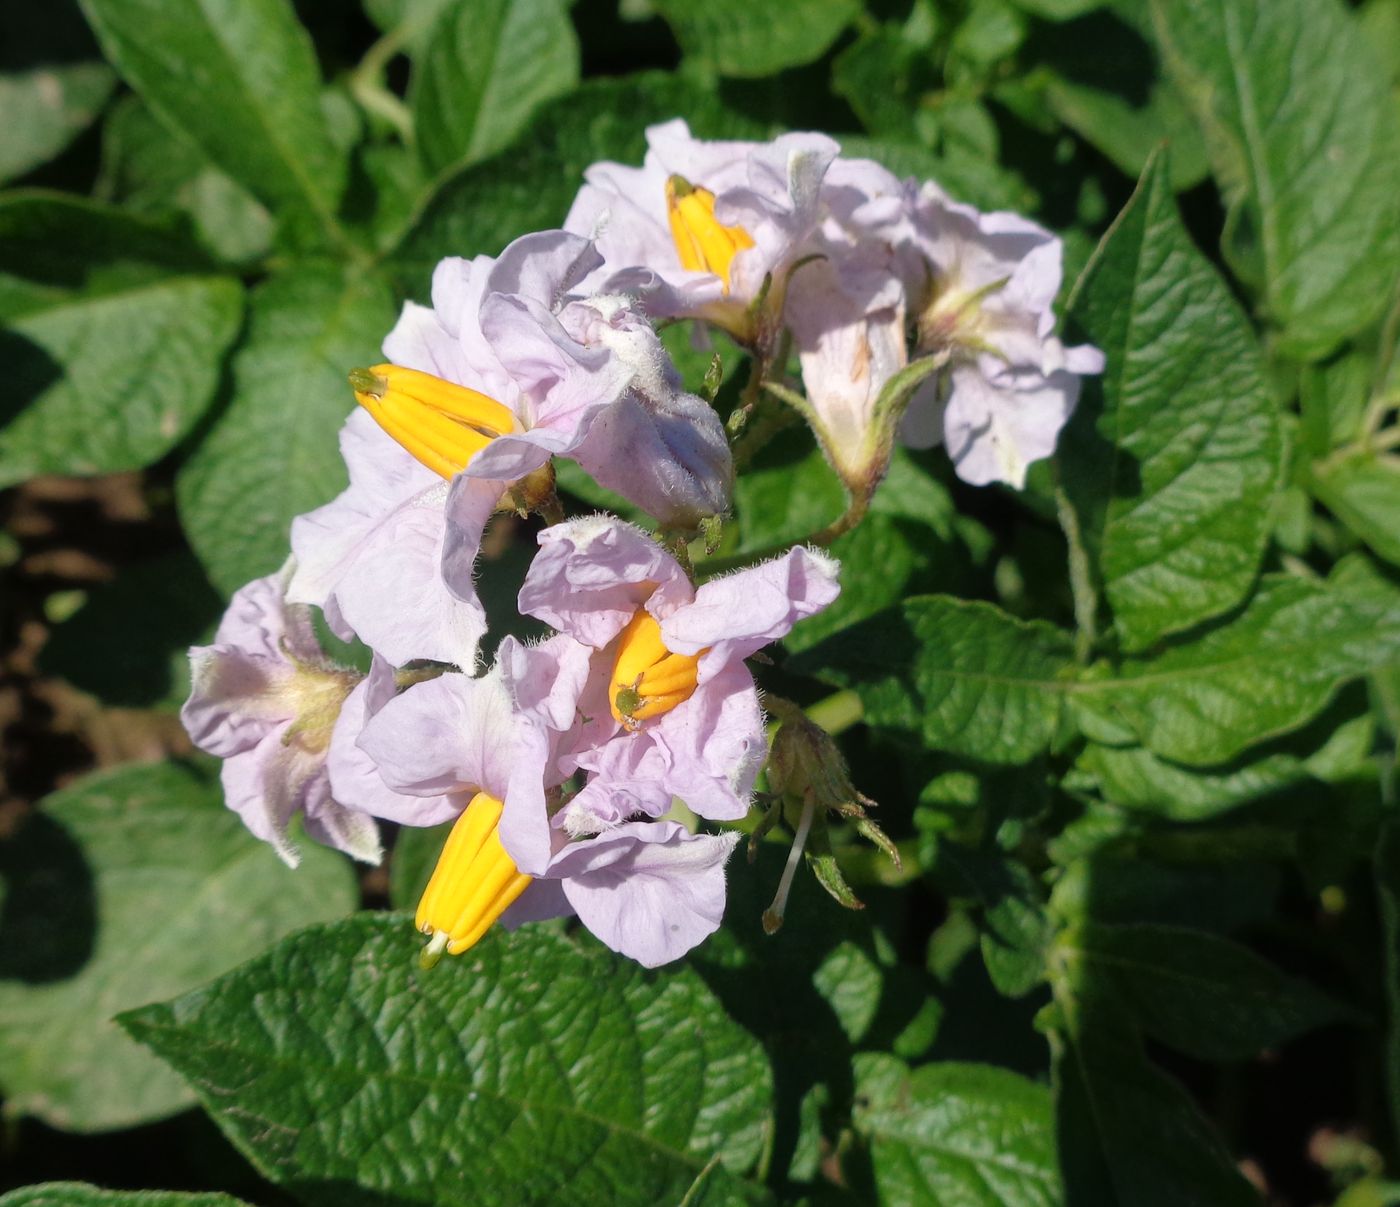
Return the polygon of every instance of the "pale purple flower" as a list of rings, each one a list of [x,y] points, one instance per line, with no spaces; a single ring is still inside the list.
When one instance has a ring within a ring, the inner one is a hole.
[[[334,785],[326,764],[332,752],[354,743],[370,709],[382,700],[385,672],[392,692],[392,672],[382,663],[367,678],[329,663],[316,639],[308,609],[285,601],[289,568],[251,583],[235,594],[210,646],[191,648],[192,690],[180,716],[196,747],[224,759],[221,773],[227,803],[255,835],[272,845],[284,861],[295,866],[299,857],[287,831],[295,814],[304,814],[305,831],[313,838],[375,864],[381,855],[377,827],[369,814],[384,811],[393,796],[383,784],[349,775]]]
[[[637,294],[650,315],[704,317],[746,341],[756,335],[749,307],[766,293],[773,312],[781,312],[784,281],[822,217],[819,201],[822,180],[839,147],[820,133],[786,134],[768,143],[695,140],[684,121],[675,120],[647,129],[648,151],[641,168],[606,162],[592,165],[565,222],[566,229],[593,238],[606,264],[584,282],[597,289]],[[689,223],[698,248],[712,239],[719,251],[686,254],[673,227],[674,197],[667,189],[673,177],[706,192],[705,211]]]
[[[681,798],[698,816],[730,821],[745,816],[754,781],[766,754],[762,710],[746,658],[831,602],[839,592],[836,563],[821,553],[799,547],[772,561],[693,587],[681,567],[643,531],[610,517],[600,515],[553,526],[539,533],[540,548],[519,595],[520,611],[541,619],[596,652],[579,691],[580,711],[591,719],[588,739],[559,753],[561,771],[581,768],[595,774],[564,821],[576,832],[605,828],[614,821],[618,798],[634,800],[639,811],[655,814],[669,793]],[[618,688],[613,680],[622,634],[642,612],[655,621],[665,650],[694,662],[694,689],[661,712],[624,723],[613,707]]]
[[[639,503],[663,522],[689,527],[728,508],[732,469],[722,427],[710,407],[682,390],[654,331],[620,299],[576,300],[568,293],[600,260],[585,240],[560,232],[545,232],[518,239],[498,259],[444,260],[434,273],[432,308],[408,303],[384,347],[391,361],[477,392],[503,405],[514,418],[512,429],[495,436],[449,482],[413,457],[361,410],[350,416],[340,437],[351,484],[335,501],[293,521],[292,544],[298,563],[289,598],[322,607],[341,637],[357,636],[398,666],[417,658],[472,668],[487,621],[473,586],[474,564],[486,523],[515,483],[545,466],[553,455],[573,456],[604,485]]]
[[[1061,286],[1062,243],[1048,231],[1014,213],[984,213],[952,201],[932,182],[892,189],[890,175],[877,167],[838,160],[828,175],[828,219],[822,227],[824,266],[795,276],[787,307],[814,423],[835,466],[850,481],[877,456],[863,456],[856,433],[869,421],[870,447],[885,437],[871,413],[882,386],[909,361],[902,342],[906,322],[915,328],[913,356],[934,357],[943,368],[912,395],[902,429],[904,440],[917,448],[946,442],[960,477],[977,485],[999,481],[1022,487],[1029,464],[1053,452],[1058,433],[1073,411],[1083,374],[1102,372],[1103,356],[1091,347],[1066,348],[1055,336],[1054,302]],[[896,283],[901,298],[892,297],[889,286]]]
[[[445,806],[451,815],[476,807],[479,793],[505,803],[498,827],[501,845],[520,872],[534,879],[499,919],[506,925],[574,912],[605,944],[651,968],[677,958],[718,928],[723,912],[725,889],[723,867],[739,835],[692,835],[677,823],[624,820],[599,836],[575,841],[549,823],[547,797],[566,778],[558,769],[559,725],[572,725],[580,680],[571,670],[585,665],[571,654],[588,652],[565,637],[528,649],[506,638],[495,668],[477,679],[453,673],[411,687],[381,709],[366,727],[359,742],[391,789],[430,801],[433,818]],[[548,846],[542,852],[534,842],[542,834]]]

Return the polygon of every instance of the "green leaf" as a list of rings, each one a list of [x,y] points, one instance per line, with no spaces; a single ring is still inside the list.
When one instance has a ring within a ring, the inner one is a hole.
[[[5,114],[5,125],[0,131],[0,183],[18,177],[53,158],[93,121],[117,83],[115,75],[105,64],[81,62],[39,66],[27,70],[0,73],[0,113]]]
[[[241,1201],[220,1193],[185,1193],[158,1191],[105,1190],[86,1184],[74,1182],[52,1182],[14,1190],[0,1197],[0,1207],[249,1207]]]
[[[1396,565],[1400,565],[1400,458],[1393,454],[1377,455],[1363,448],[1350,453],[1329,458],[1310,467],[1307,477],[1311,492],[1377,555]]]
[[[949,1062],[926,1065],[911,1071],[891,1055],[864,1053],[855,1057],[858,1105],[854,1120],[856,1129],[869,1143],[881,1204],[946,1203],[977,1207],[1054,1205],[1063,1202],[1055,1161],[1050,1097],[1045,1088],[1007,1070],[988,1065]]]
[[[271,244],[274,227],[272,215],[242,185],[213,165],[195,145],[163,126],[137,97],[128,97],[118,106],[104,124],[102,174],[96,189],[104,199],[121,203],[126,210],[154,215],[174,209],[187,215],[201,244],[222,261],[241,264],[265,254]]]
[[[832,44],[861,10],[858,0],[788,0],[782,5],[753,4],[747,0],[711,0],[703,5],[684,0],[652,0],[655,9],[671,27],[684,52],[727,76],[760,77],[817,60]]]
[[[744,1185],[733,1175],[755,1162],[770,1124],[772,1082],[759,1044],[724,1017],[698,977],[690,969],[651,973],[608,953],[535,928],[492,933],[468,954],[425,973],[417,969],[418,938],[404,915],[374,914],[304,931],[211,985],[172,1002],[124,1014],[122,1025],[189,1078],[216,1121],[259,1170],[309,1203],[341,1204],[395,1200],[462,1203],[643,1204],[678,1201],[695,1185],[694,1203],[744,1201]]]
[[[434,172],[458,163],[479,161],[511,144],[541,103],[574,89],[579,79],[579,47],[564,0],[476,0],[450,6],[435,26],[416,64],[411,97],[417,146],[425,166]]]
[[[1140,925],[1104,925],[1090,923],[1076,927],[1059,938],[1057,952],[1079,992],[1109,999],[1149,1035],[1186,1054],[1209,1060],[1242,1060],[1317,1027],[1340,1021],[1355,1021],[1356,1013],[1303,981],[1287,976],[1246,948],[1220,936],[1176,926]]]
[[[1229,208],[1223,247],[1237,274],[1259,290],[1266,313],[1282,332],[1284,345],[1297,356],[1319,357],[1376,318],[1390,293],[1400,242],[1400,123],[1383,65],[1347,8],[1336,0],[1151,0],[1157,40],[1167,66],[1199,121]]]
[[[1074,686],[1071,693],[1079,722],[1092,737],[1117,743],[1134,741],[1166,759],[1193,766],[1212,766],[1228,762],[1252,745],[1298,728],[1320,712],[1343,682],[1400,658],[1400,592],[1384,581],[1324,583],[1283,576],[1266,577],[1243,612],[1154,657],[1125,660],[1116,678],[1089,679]]]
[[[1164,141],[1171,145],[1171,186],[1181,192],[1203,181],[1209,170],[1204,144],[1193,117],[1173,84],[1161,74],[1151,49],[1151,14],[1139,0],[1116,0],[1091,6],[1104,10],[1058,27],[1043,29],[1033,45],[1049,73],[1045,83],[1045,99],[1055,116],[1107,157],[1128,176],[1140,177],[1153,151]]]
[[[445,255],[498,254],[511,240],[529,231],[556,228],[563,222],[588,166],[601,159],[640,164],[646,148],[644,127],[684,113],[697,137],[761,137],[765,129],[725,108],[713,94],[677,76],[658,72],[589,81],[572,93],[543,106],[525,135],[506,153],[487,163],[470,166],[446,179],[417,216],[391,259],[414,291],[425,295],[433,266]]]
[[[1067,1203],[1112,1207],[1177,1207],[1187,1203],[1226,1207],[1257,1207],[1261,1199],[1240,1172],[1221,1139],[1187,1093],[1144,1060],[1139,1039],[1115,1017],[1103,1017],[1062,994],[1057,1000],[1067,1026],[1056,1036],[1055,1085],[1056,1134]]]
[[[1125,647],[1133,651],[1225,611],[1242,601],[1257,574],[1271,526],[1270,503],[1281,478],[1282,440],[1276,407],[1264,384],[1260,356],[1247,320],[1210,264],[1196,251],[1180,222],[1163,161],[1154,157],[1137,191],[1095,254],[1075,291],[1070,315],[1108,358],[1103,380],[1090,382],[1060,449],[1064,481]]]
[[[1024,864],[993,851],[975,850],[950,841],[938,842],[932,872],[950,897],[965,897],[976,903],[981,915],[980,946],[989,977],[997,991],[1009,997],[1021,997],[1032,991],[1043,979],[1047,951],[1053,931],[1044,907],[1044,891]]]
[[[212,588],[195,558],[186,551],[127,565],[114,581],[94,588],[76,612],[54,627],[39,656],[43,674],[57,675],[111,706],[176,709],[190,693],[189,646],[209,643],[224,606],[220,595]]]
[[[4,955],[0,962],[0,1081],[11,1109],[81,1133],[117,1128],[172,1114],[194,1100],[182,1083],[108,1021],[119,1011],[192,988],[249,958],[288,930],[353,909],[356,888],[344,859],[309,843],[297,873],[285,868],[267,845],[250,836],[236,815],[224,808],[217,779],[182,765],[128,766],[93,776],[47,798],[14,837],[0,844],[0,881],[4,888]]]
[[[377,362],[379,345],[395,320],[394,304],[388,284],[366,273],[303,264],[263,283],[251,297],[248,337],[233,360],[233,396],[230,404],[183,468],[176,482],[180,514],[191,542],[215,585],[229,594],[251,579],[274,571],[288,556],[290,519],[330,500],[345,484],[345,471],[337,445],[337,431],[355,404],[345,376],[354,366]]]
[[[918,596],[837,634],[789,661],[791,669],[858,691],[868,724],[921,740],[933,749],[962,754],[990,763],[1023,763],[1048,747],[1060,721],[1062,681],[1071,663],[1069,636],[1047,623],[1019,621],[989,604],[939,596]]]
[[[0,486],[42,473],[85,474],[134,469],[153,463],[178,443],[213,399],[225,352],[239,330],[243,292],[235,279],[168,273],[199,258],[197,251],[162,228],[87,202],[38,194],[16,194],[0,203],[0,334],[10,378],[0,415]]]
[[[335,146],[320,104],[320,78],[312,43],[287,0],[80,0],[108,58],[162,121],[197,144],[211,161],[269,206],[314,216],[324,230],[337,231],[335,215],[346,178],[345,155]]]
[[[1116,805],[1178,821],[1203,821],[1311,778],[1326,781],[1357,774],[1370,760],[1375,726],[1369,713],[1339,722],[1329,709],[1309,729],[1318,732],[1293,734],[1275,750],[1256,750],[1232,763],[1207,769],[1186,768],[1169,762],[1140,747],[1113,747],[1089,741],[1075,764],[1106,800]]]

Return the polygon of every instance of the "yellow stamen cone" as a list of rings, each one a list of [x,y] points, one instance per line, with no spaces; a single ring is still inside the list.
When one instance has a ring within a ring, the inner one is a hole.
[[[415,923],[420,931],[432,937],[421,962],[429,968],[444,951],[455,956],[471,948],[531,883],[532,877],[520,873],[500,842],[498,827],[503,810],[503,802],[485,793],[477,794],[454,825],[418,907]]]
[[[699,655],[674,654],[665,647],[657,621],[643,609],[639,610],[620,636],[611,680],[610,707],[615,719],[632,729],[640,721],[664,714],[691,697],[697,687]]]
[[[370,369],[355,369],[348,375],[357,400],[386,432],[426,467],[448,478],[461,471],[472,458],[498,436],[519,429],[514,414],[502,404],[478,392],[420,371],[383,363]]]
[[[707,189],[693,185],[682,177],[673,175],[666,181],[666,199],[668,222],[682,266],[689,271],[711,272],[723,280],[725,294],[731,289],[731,261],[738,252],[755,246],[754,240],[742,226],[723,226],[715,216],[715,195]]]

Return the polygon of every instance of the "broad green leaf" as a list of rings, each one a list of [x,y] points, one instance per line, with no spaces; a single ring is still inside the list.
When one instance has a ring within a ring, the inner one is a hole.
[[[1306,357],[1321,356],[1376,318],[1394,286],[1394,264],[1400,252],[1400,121],[1382,62],[1341,0],[1151,0],[1157,40],[1167,66],[1201,126],[1229,208],[1223,247],[1236,272],[1260,292],[1263,307],[1291,352]]]
[[[1257,574],[1271,525],[1270,504],[1281,473],[1282,438],[1275,404],[1265,387],[1260,356],[1247,320],[1210,264],[1196,251],[1180,222],[1163,161],[1154,157],[1136,194],[1096,252],[1076,289],[1070,315],[1108,358],[1102,381],[1092,378],[1060,449],[1063,478],[1125,647],[1133,651],[1227,610],[1245,598]]]
[[[53,158],[93,121],[115,86],[116,76],[106,64],[81,62],[38,66],[24,71],[0,72],[0,111],[6,119],[0,131],[0,183],[18,177]]]
[[[352,368],[379,360],[379,345],[395,319],[392,296],[386,283],[364,272],[343,273],[336,268],[301,265],[267,281],[251,295],[248,335],[233,361],[233,398],[177,478],[177,500],[188,536],[215,585],[229,594],[251,579],[274,571],[287,558],[290,519],[329,501],[346,483],[337,442],[338,430],[355,403],[344,375]]]
[[[373,23],[384,33],[396,32],[402,35],[405,41],[415,53],[429,37],[439,15],[456,0],[363,0],[363,8]]]
[[[189,646],[209,643],[224,605],[192,554],[181,552],[127,565],[114,581],[94,588],[76,612],[53,627],[39,658],[45,675],[57,675],[111,706],[176,709],[190,693]]]
[[[1164,141],[1170,144],[1171,185],[1179,192],[1199,183],[1208,174],[1208,162],[1198,126],[1173,84],[1162,75],[1153,58],[1150,13],[1140,0],[1117,0],[1085,6],[1101,10],[1059,27],[1043,30],[1032,46],[1049,73],[1044,96],[1055,116],[1134,178],[1141,175],[1153,151]]]
[[[1203,769],[1178,766],[1141,747],[1117,747],[1088,742],[1075,765],[1109,803],[1177,821],[1198,821],[1208,819],[1311,778],[1327,781],[1359,773],[1370,758],[1374,737],[1374,720],[1367,714],[1338,723],[1331,709],[1320,716],[1312,750],[1294,734],[1276,750],[1257,750],[1225,766]]]
[[[1154,657],[1126,659],[1115,678],[1089,679],[1075,685],[1071,693],[1081,727],[1102,741],[1110,730],[1116,743],[1135,741],[1163,758],[1192,766],[1212,766],[1228,762],[1252,745],[1296,729],[1320,712],[1343,682],[1400,658],[1400,591],[1383,581],[1326,583],[1283,576],[1268,577],[1241,613]]]
[[[1007,997],[1022,997],[1042,982],[1052,929],[1044,907],[1044,891],[1024,864],[993,851],[975,850],[951,841],[937,841],[931,873],[949,896],[970,899],[979,910],[981,952],[992,984]]]
[[[1400,565],[1400,458],[1393,454],[1376,454],[1363,448],[1313,464],[1307,472],[1307,479],[1313,494],[1377,555],[1396,565]]]
[[[757,4],[744,0],[710,0],[702,5],[685,0],[653,0],[654,7],[672,28],[685,54],[728,76],[761,77],[820,58],[861,10],[858,0],[788,0],[782,5]]]
[[[1055,1036],[1055,1131],[1067,1203],[1111,1207],[1179,1207],[1183,1204],[1209,1204],[1213,1207],[1258,1207],[1260,1197],[1239,1171],[1221,1139],[1185,1090],[1145,1061],[1138,1038],[1117,1017],[1091,1011],[1065,993],[1056,997],[1066,1029]]]
[[[1059,722],[1062,690],[1071,660],[1069,636],[1047,623],[1019,621],[989,604],[938,596],[918,596],[835,635],[789,661],[790,668],[859,692],[868,724],[919,739],[932,748],[995,763],[1023,763],[1049,746]]]
[[[1105,6],[1111,0],[1014,0],[1017,6],[1029,13],[1053,21],[1069,21]]]
[[[335,215],[345,180],[345,157],[333,142],[320,103],[320,80],[313,45],[287,0],[81,0],[106,55],[161,120],[194,141],[215,164],[275,211],[283,208],[314,216],[324,230],[336,231]]]
[[[534,230],[555,228],[562,224],[589,164],[606,159],[639,165],[646,150],[645,126],[684,114],[697,138],[762,136],[763,128],[729,110],[712,94],[679,77],[659,72],[626,77],[588,81],[573,93],[544,105],[526,133],[513,148],[487,163],[470,166],[446,179],[419,212],[391,259],[416,294],[426,295],[431,270],[443,255],[498,254],[512,239]]]
[[[235,279],[169,273],[200,258],[197,251],[165,229],[91,203],[40,194],[16,194],[0,203],[0,343],[4,347],[10,380],[0,415],[0,486],[43,473],[88,474],[141,468],[157,460],[186,435],[215,396],[225,352],[239,330],[243,291]]]
[[[241,1201],[220,1193],[185,1193],[158,1191],[105,1190],[91,1185],[73,1182],[51,1182],[14,1190],[0,1197],[0,1207],[249,1207]]]
[[[434,172],[459,163],[479,161],[511,144],[541,103],[574,89],[579,79],[579,47],[564,0],[475,0],[450,6],[435,25],[421,55],[416,60],[411,97],[417,146],[425,166]]]
[[[949,1062],[925,1065],[912,1071],[892,1056],[865,1052],[855,1059],[858,1105],[854,1120],[856,1130],[869,1144],[881,1204],[958,1204],[967,1207],[1050,1207],[1063,1201],[1054,1155],[1054,1138],[1050,1096],[1046,1089],[1008,1070],[989,1065]]]
[[[874,135],[908,139],[917,142],[930,113],[919,105],[923,96],[936,90],[940,82],[930,45],[910,40],[899,26],[882,25],[867,31],[835,58],[832,71],[832,89],[847,100],[866,128]]]
[[[1228,935],[1244,926],[1266,924],[1276,909],[1283,875],[1278,864],[1262,860],[1226,857],[1214,862],[1170,862],[1127,854],[1109,853],[1079,860],[1064,868],[1054,887],[1049,908],[1056,917],[1067,924],[1089,921],[1112,924],[1147,923],[1186,927]]]
[[[123,1016],[123,1025],[189,1079],[215,1120],[261,1172],[313,1205],[386,1201],[519,1204],[676,1203],[694,1186],[693,1203],[744,1202],[744,1186],[735,1176],[757,1159],[770,1118],[773,1081],[760,1045],[724,1016],[698,977],[688,969],[649,973],[604,951],[534,928],[494,932],[464,957],[448,959],[429,974],[417,969],[418,938],[405,915],[367,914],[304,931],[206,988]]]
[[[1243,1060],[1324,1024],[1356,1019],[1355,1013],[1305,982],[1287,976],[1246,948],[1220,936],[1172,925],[1104,925],[1090,923],[1073,928],[1057,940],[1057,956],[1081,994],[1091,993],[1113,1003],[1149,1035],[1182,1052],[1207,1060]]]
[[[194,1100],[183,1083],[109,1022],[117,1012],[193,988],[247,959],[293,928],[341,914],[354,907],[355,883],[343,858],[308,843],[301,868],[292,873],[226,809],[215,777],[184,766],[163,764],[132,766],[92,776],[46,799],[15,836],[0,844],[6,938],[0,965],[0,1080],[10,1108],[68,1130],[86,1132],[119,1128],[172,1114]]]
[[[135,212],[157,214],[174,209],[187,214],[202,245],[224,262],[241,263],[263,255],[270,248],[274,227],[272,214],[241,185],[212,164],[195,145],[165,127],[137,97],[132,96],[115,109],[104,125],[102,174],[98,186],[99,195]]]

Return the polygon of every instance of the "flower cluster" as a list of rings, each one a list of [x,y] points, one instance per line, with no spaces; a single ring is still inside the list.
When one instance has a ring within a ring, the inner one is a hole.
[[[490,926],[573,913],[608,945],[649,966],[676,958],[717,928],[724,906],[726,859],[768,753],[764,713],[746,660],[838,594],[838,565],[809,544],[698,584],[687,547],[728,513],[735,471],[727,430],[710,401],[686,390],[654,327],[661,320],[692,319],[700,339],[719,332],[752,357],[749,385],[728,426],[735,432],[760,406],[795,406],[851,493],[853,521],[885,473],[894,440],[946,444],[958,473],[970,482],[1022,484],[1028,463],[1047,454],[1075,402],[1080,376],[1103,367],[1094,348],[1064,348],[1053,334],[1061,250],[1053,236],[1014,214],[982,214],[866,161],[842,159],[828,137],[794,133],[765,144],[696,141],[678,120],[652,129],[643,166],[594,165],[561,230],[527,234],[494,258],[445,259],[433,274],[431,307],[409,303],[384,343],[385,363],[349,372],[357,407],[340,433],[350,486],[337,498],[293,522],[287,567],[237,593],[212,645],[192,650],[193,691],[183,716],[195,744],[222,758],[227,803],[293,864],[289,824],[364,861],[380,858],[377,818],[415,827],[454,823],[417,913],[427,961],[468,950]],[[537,551],[518,594],[518,610],[554,631],[534,645],[503,637],[488,668],[479,656],[489,623],[475,580],[485,528],[501,510],[542,516]],[[566,519],[554,489],[554,461],[566,458],[656,522],[655,533],[607,514]],[[331,633],[369,648],[368,674],[333,664],[315,633],[316,610]],[[802,389],[784,377],[795,349]]]

